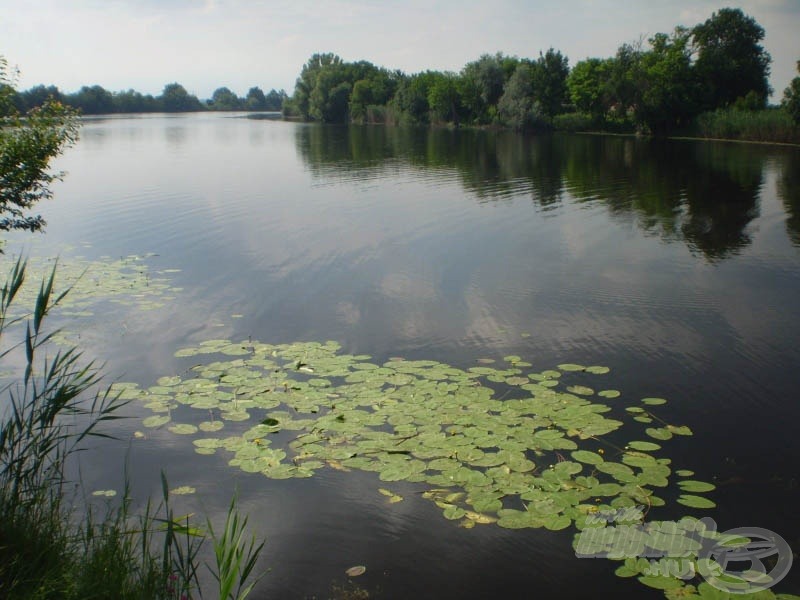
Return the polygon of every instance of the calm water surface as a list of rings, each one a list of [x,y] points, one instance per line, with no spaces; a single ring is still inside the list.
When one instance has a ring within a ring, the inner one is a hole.
[[[676,466],[718,483],[712,515],[722,530],[744,526],[771,528],[800,550],[799,402],[800,366],[800,150],[764,146],[588,136],[527,137],[506,133],[327,127],[209,115],[87,119],[79,142],[57,164],[69,174],[42,211],[49,224],[45,235],[26,243],[31,253],[94,256],[154,253],[151,269],[178,268],[172,283],[183,288],[176,301],[154,312],[110,311],[100,315],[81,334],[85,350],[107,360],[108,375],[146,385],[186,366],[172,355],[180,346],[220,337],[278,342],[336,339],[347,353],[372,355],[379,363],[393,356],[434,359],[467,369],[479,358],[519,354],[542,370],[564,362],[609,365],[608,383],[629,397],[666,396],[670,420],[691,426],[695,436],[665,443]],[[195,485],[199,493],[183,502],[212,515],[224,509],[236,487],[257,533],[267,538],[263,564],[272,569],[256,590],[265,597],[326,597],[335,583],[347,587],[344,569],[365,563],[368,572],[354,582],[384,598],[595,597],[611,591],[624,597],[663,597],[633,581],[616,578],[612,561],[574,558],[571,531],[505,530],[495,526],[461,530],[420,494],[419,484],[393,485],[407,500],[390,507],[375,490],[382,485],[373,473],[324,472],[310,480],[274,481],[228,468],[225,456],[195,456],[189,438],[163,431],[82,457],[83,478],[91,487],[121,487],[120,467],[127,454],[137,495],[157,494],[161,468],[175,485]],[[777,589],[800,593],[799,568]],[[118,431],[124,439],[142,425],[133,418]],[[658,518],[680,517],[684,512],[667,506]]]

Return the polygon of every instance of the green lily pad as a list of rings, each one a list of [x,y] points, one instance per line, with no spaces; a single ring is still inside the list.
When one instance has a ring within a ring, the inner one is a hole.
[[[145,418],[142,422],[143,426],[151,428],[156,428],[161,426],[167,423],[172,419],[167,415],[156,415],[149,417]]]
[[[710,483],[694,480],[682,480],[677,483],[684,492],[698,493],[707,492],[716,489],[716,486]]]
[[[712,501],[706,498],[689,494],[684,494],[679,496],[677,502],[683,505],[699,509],[708,509],[716,507],[716,504]]]

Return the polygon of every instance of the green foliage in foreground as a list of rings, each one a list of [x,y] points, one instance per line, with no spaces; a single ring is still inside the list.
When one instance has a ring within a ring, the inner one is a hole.
[[[20,113],[12,103],[14,93],[13,78],[9,75],[6,60],[0,55],[0,230],[23,229],[40,230],[45,224],[41,216],[32,216],[25,213],[37,202],[52,196],[48,186],[60,176],[47,171],[51,160],[60,154],[77,139],[78,127],[75,112],[54,99],[48,99],[43,104],[24,113]]]
[[[192,598],[198,591],[198,558],[205,534],[183,517],[174,516],[166,481],[163,477],[163,500],[155,507],[149,500],[142,514],[133,515],[127,486],[120,504],[99,511],[88,502],[84,515],[73,508],[87,501],[74,493],[65,474],[75,456],[91,438],[108,438],[100,426],[119,417],[119,411],[127,402],[107,390],[99,391],[100,373],[93,363],[84,364],[80,353],[72,347],[41,358],[54,336],[43,329],[44,319],[69,291],[54,293],[55,267],[43,281],[36,296],[33,314],[17,317],[11,307],[23,287],[27,263],[18,259],[0,293],[0,359],[13,365],[22,362],[21,372],[0,390],[4,398],[0,435],[0,596],[5,598],[48,599],[120,598],[125,599]],[[244,598],[253,586],[244,582],[252,574],[261,547],[243,537],[247,519],[241,519],[232,501],[224,530],[218,537],[208,523],[218,561],[210,569],[220,584],[219,599]],[[7,344],[8,329],[23,331],[21,342]]]

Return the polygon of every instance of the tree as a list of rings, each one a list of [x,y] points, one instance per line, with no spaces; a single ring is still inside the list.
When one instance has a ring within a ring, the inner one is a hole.
[[[567,77],[569,73],[568,58],[552,48],[543,55],[541,53],[532,72],[534,100],[538,103],[542,113],[550,118],[563,111],[568,98]]]
[[[567,79],[567,85],[572,102],[579,111],[591,114],[594,120],[598,122],[602,120],[609,108],[609,84],[613,59],[590,58],[579,62],[572,69]]]
[[[460,100],[457,83],[458,76],[453,73],[438,73],[429,89],[428,94],[428,103],[431,110],[438,119],[451,122],[458,126],[459,124]]]
[[[676,127],[686,124],[697,112],[697,89],[691,63],[689,45],[690,31],[679,26],[671,36],[660,32],[650,39],[651,50],[642,53],[634,68],[632,80],[635,86],[634,118],[639,126],[656,134],[666,133]]]
[[[703,107],[708,110],[729,106],[739,98],[745,97],[751,91],[756,93],[763,108],[771,91],[768,82],[771,58],[769,54],[760,43],[765,37],[764,29],[751,17],[745,15],[741,9],[723,8],[716,12],[707,21],[692,28],[693,41],[697,49],[696,71],[704,85]]]
[[[114,112],[114,106],[112,94],[99,85],[92,86],[83,86],[78,92],[66,96],[65,101],[69,105],[79,109],[83,114],[108,114]]]
[[[196,96],[189,94],[183,86],[177,83],[171,83],[166,85],[159,99],[165,112],[186,112],[202,110],[203,106]]]
[[[503,55],[499,53],[494,56],[486,54],[481,56],[478,60],[467,64],[461,71],[461,76],[458,81],[459,93],[462,103],[472,119],[480,123],[489,122],[491,118],[491,107],[495,107],[503,93],[504,86],[507,78],[503,66]]]
[[[497,105],[498,115],[504,123],[518,130],[524,129],[534,124],[539,115],[538,108],[534,105],[533,92],[533,68],[529,63],[521,62],[505,86],[505,90]]]
[[[279,91],[272,89],[266,94],[264,110],[273,111],[281,111],[288,97],[286,92],[282,89]]]
[[[800,75],[791,81],[790,86],[786,88],[784,92],[783,105],[792,118],[795,124],[800,125]],[[800,60],[797,63],[797,69],[800,74]]]
[[[247,110],[266,110],[266,97],[264,93],[260,88],[256,86],[249,89],[244,101]]]
[[[211,98],[210,107],[212,110],[225,111],[241,110],[243,101],[239,98],[228,87],[220,87],[214,91]]]
[[[296,81],[292,105],[299,115],[306,120],[311,117],[311,96],[316,86],[320,73],[332,67],[336,67],[342,63],[341,57],[331,53],[314,54],[303,67],[300,75]]]
[[[53,98],[46,99],[42,105],[21,113],[13,106],[12,100],[15,93],[14,80],[9,76],[7,61],[0,56],[0,230],[27,229],[32,231],[41,230],[46,223],[40,215],[31,216],[25,212],[40,200],[50,198],[52,194],[48,185],[58,179],[60,174],[48,173],[49,162],[77,140],[78,124],[76,112]]]

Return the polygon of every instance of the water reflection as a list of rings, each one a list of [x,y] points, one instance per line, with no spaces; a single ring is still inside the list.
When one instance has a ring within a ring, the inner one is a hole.
[[[459,181],[465,191],[481,202],[528,195],[541,210],[568,200],[580,203],[603,203],[614,217],[629,220],[645,231],[669,241],[679,241],[712,262],[737,253],[752,242],[747,226],[758,216],[767,150],[751,145],[642,140],[628,137],[588,136],[555,136],[527,137],[505,132],[397,129],[381,127],[304,127],[296,129],[296,148],[316,179],[371,179],[399,169],[413,169]],[[798,168],[787,165],[782,185],[793,189],[789,177],[797,177]],[[797,161],[797,153],[787,156],[787,161]],[[796,199],[796,190],[783,195]],[[787,201],[787,211],[798,204]]]
[[[786,153],[783,159],[781,173],[778,183],[777,190],[787,214],[786,223],[787,232],[794,245],[800,245],[800,152]]]

